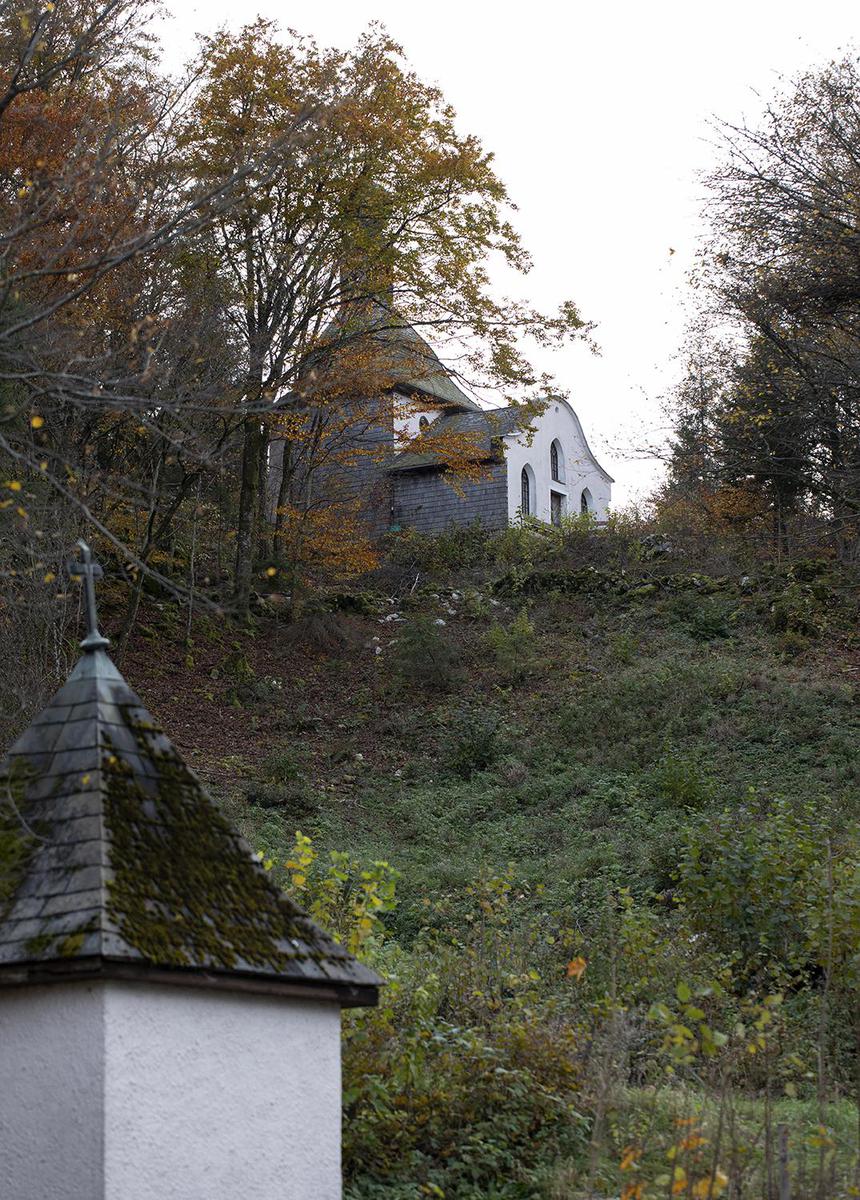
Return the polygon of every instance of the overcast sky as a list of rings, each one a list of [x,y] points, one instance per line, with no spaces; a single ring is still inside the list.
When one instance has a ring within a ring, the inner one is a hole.
[[[662,428],[658,397],[676,377],[689,295],[684,284],[701,230],[699,173],[714,161],[710,117],[734,120],[760,111],[759,95],[772,93],[779,79],[842,54],[860,39],[857,4],[828,0],[724,0],[720,3],[618,2],[529,0],[511,5],[473,0],[293,0],[205,0],[172,0],[173,19],[161,30],[170,66],[176,66],[194,50],[194,33],[250,20],[259,13],[333,46],[348,47],[370,21],[380,20],[401,44],[421,77],[440,86],[458,112],[461,130],[476,134],[496,156],[496,166],[519,210],[515,221],[534,260],[527,293],[536,303],[550,308],[569,296],[595,326],[600,358],[576,347],[537,360],[569,390],[595,454],[616,479],[615,504],[641,497],[659,474],[659,466],[633,458],[630,451]]]

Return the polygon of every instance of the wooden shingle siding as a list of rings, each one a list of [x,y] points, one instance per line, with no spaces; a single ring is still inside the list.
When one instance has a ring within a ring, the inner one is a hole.
[[[446,474],[438,469],[395,473],[392,477],[392,518],[393,524],[430,534],[441,532],[453,524],[465,525],[478,521],[487,528],[501,528],[507,524],[507,483],[506,464],[502,462],[488,466],[489,476],[474,482],[460,481],[460,494],[446,478]]]

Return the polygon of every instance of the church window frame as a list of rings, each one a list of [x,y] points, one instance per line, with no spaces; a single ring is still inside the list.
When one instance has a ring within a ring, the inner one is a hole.
[[[533,514],[534,504],[534,490],[532,480],[532,473],[527,463],[522,469],[520,480],[520,511],[523,518],[527,517]]]
[[[566,484],[565,469],[565,460],[563,448],[559,439],[554,439],[551,444],[550,449],[550,470],[551,480],[557,483]]]
[[[580,514],[585,515],[594,512],[594,501],[590,491],[587,487],[582,490],[580,498]]]

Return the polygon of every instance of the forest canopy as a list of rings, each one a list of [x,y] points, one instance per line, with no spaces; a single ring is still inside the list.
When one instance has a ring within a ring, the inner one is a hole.
[[[126,623],[132,623],[143,581],[175,592],[189,589],[247,616],[253,589],[272,563],[292,558],[293,574],[366,566],[371,552],[355,552],[362,533],[336,496],[283,506],[286,517],[273,533],[263,511],[268,443],[274,433],[292,442],[306,474],[318,468],[319,424],[295,418],[311,394],[328,430],[337,427],[347,398],[344,383],[313,397],[318,349],[342,363],[348,351],[351,395],[385,384],[359,318],[381,302],[389,325],[417,324],[436,344],[463,387],[493,391],[507,401],[535,402],[550,383],[530,365],[527,345],[565,342],[584,328],[572,302],[551,315],[495,294],[488,271],[491,259],[527,273],[530,260],[511,221],[513,206],[481,140],[463,132],[441,91],[420,81],[385,30],[372,25],[349,52],[333,50],[262,20],[205,37],[181,78],[165,73],[152,29],[159,6],[148,0],[5,6],[0,33],[0,443],[6,492],[2,536],[16,576],[55,574],[71,533],[89,528],[134,586]],[[184,546],[185,571],[166,568],[177,542]],[[191,543],[202,572],[190,568]]]
[[[842,554],[856,554],[860,508],[860,180],[860,69],[853,55],[784,83],[756,123],[717,125],[719,162],[709,178],[706,214],[710,230],[695,273],[701,313],[692,330],[688,371],[674,398],[675,433],[666,500],[685,498],[702,512],[769,525],[775,545],[787,550],[813,528]]]

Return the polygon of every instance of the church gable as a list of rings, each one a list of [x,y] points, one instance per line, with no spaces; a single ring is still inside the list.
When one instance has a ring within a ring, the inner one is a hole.
[[[507,507],[509,522],[528,515],[546,522],[558,523],[563,516],[590,512],[599,520],[605,520],[611,495],[612,479],[597,461],[589,447],[577,415],[565,399],[555,398],[550,400],[544,412],[531,421],[531,436],[517,433],[505,437],[508,487]]]
[[[479,519],[487,528],[498,528],[520,519],[523,513],[547,522],[559,523],[564,516],[587,511],[602,521],[607,515],[612,479],[593,456],[575,412],[563,399],[552,399],[542,414],[529,418],[521,407],[445,414],[429,427],[429,434],[467,433],[475,439],[474,459],[484,468],[481,477],[456,489],[446,480],[445,460],[429,446],[422,448],[420,441],[394,457],[390,468],[393,490],[393,518],[395,527],[413,527],[428,533],[438,532],[453,524],[468,524]]]

